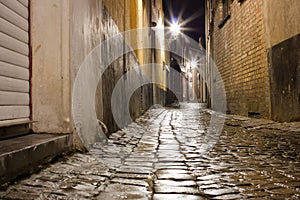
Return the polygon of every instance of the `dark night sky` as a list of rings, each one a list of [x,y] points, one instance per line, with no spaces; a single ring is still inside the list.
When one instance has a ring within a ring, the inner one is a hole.
[[[204,0],[163,0],[164,7],[165,17],[166,20],[171,21],[172,19],[172,14],[173,12],[173,17],[178,18],[180,23],[185,21],[188,19],[192,20],[183,26],[184,29],[188,29],[190,30],[185,30],[184,33],[195,40],[198,41],[200,35],[203,39],[205,35],[205,21]],[[167,22],[164,26],[168,26]],[[193,20],[191,19],[194,18]]]

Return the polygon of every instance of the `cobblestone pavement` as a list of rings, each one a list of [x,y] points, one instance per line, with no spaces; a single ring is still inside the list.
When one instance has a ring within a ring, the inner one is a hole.
[[[183,104],[180,109],[152,109],[130,126],[111,135],[106,145],[98,144],[87,154],[76,154],[53,164],[40,172],[18,182],[0,193],[0,198],[5,199],[140,199],[170,200],[181,199],[193,200],[204,199],[300,199],[300,127],[299,123],[287,123],[281,124],[266,120],[252,119],[236,116],[227,116],[224,128],[218,142],[210,152],[203,153],[200,148],[204,141],[212,112],[203,108],[199,108],[199,104]]]

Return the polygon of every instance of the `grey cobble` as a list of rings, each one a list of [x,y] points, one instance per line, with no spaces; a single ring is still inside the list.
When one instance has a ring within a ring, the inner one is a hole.
[[[219,137],[212,135],[211,140],[218,141],[210,151],[204,152],[202,148],[203,144],[209,144],[207,132],[212,112],[198,104],[182,104],[180,109],[162,108],[152,109],[134,123],[110,136],[106,144],[95,144],[93,149],[85,154],[78,153],[49,166],[40,172],[9,186],[6,190],[0,192],[0,199],[156,199],[168,200],[181,199],[276,199],[300,199],[300,123],[278,123],[268,120],[253,119],[237,116],[227,116],[222,133]]]

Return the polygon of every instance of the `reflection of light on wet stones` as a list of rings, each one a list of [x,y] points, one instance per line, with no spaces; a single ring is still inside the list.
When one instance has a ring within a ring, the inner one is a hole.
[[[154,194],[153,199],[154,200],[171,200],[180,199],[184,200],[182,199],[191,200],[203,200],[208,199],[204,197],[199,195],[182,194]]]
[[[226,189],[219,188],[217,189],[208,189],[204,190],[205,193],[212,196],[218,196],[226,194],[238,193],[239,192],[235,190],[230,188]]]
[[[147,188],[129,185],[114,184],[110,184],[105,190],[105,192],[103,192],[96,198],[101,199],[143,199],[148,200],[150,193],[145,189]]]
[[[0,199],[121,199],[151,199],[152,195],[154,200],[163,200],[186,199],[190,200],[215,199],[245,199],[249,198],[300,199],[300,164],[299,156],[300,152],[299,145],[300,137],[299,133],[285,131],[281,132],[274,129],[254,129],[248,130],[242,126],[250,119],[236,119],[241,126],[226,126],[218,142],[211,151],[207,152],[200,148],[205,136],[210,119],[205,110],[200,111],[187,104],[175,110],[159,108],[151,111],[151,118],[147,116],[139,118],[143,126],[137,122],[124,130],[120,130],[110,136],[106,144],[101,143],[94,145],[94,149],[85,154],[76,154],[43,170],[39,173],[12,186],[5,192],[0,192]],[[273,125],[267,124],[268,128]],[[198,130],[194,129],[198,126]]]
[[[158,170],[156,173],[157,178],[160,179],[179,180],[191,180],[196,179],[186,170],[178,170],[170,169],[166,169],[164,170]]]

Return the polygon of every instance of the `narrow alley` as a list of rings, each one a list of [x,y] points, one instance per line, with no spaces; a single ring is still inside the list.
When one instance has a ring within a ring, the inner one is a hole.
[[[9,200],[112,200],[135,199],[163,200],[242,199],[300,199],[300,0],[294,0],[0,0],[0,199]]]
[[[189,200],[204,199],[262,199],[266,198],[279,199],[300,199],[300,134],[300,123],[278,123],[268,120],[257,119],[231,115],[227,115],[223,131],[214,147],[209,152],[203,152],[200,148],[203,144],[207,131],[212,111],[197,103],[181,103],[181,109],[154,107],[127,127],[112,134],[105,144],[96,143],[91,151],[86,154],[76,153],[72,156],[64,158],[42,170],[38,173],[24,179],[11,186],[4,192],[0,192],[0,199],[146,199],[165,200],[185,199]]]

